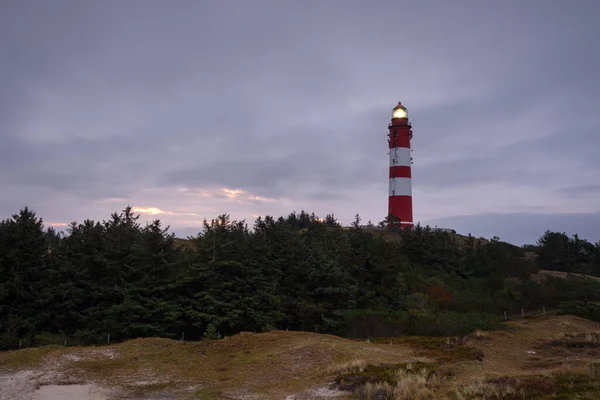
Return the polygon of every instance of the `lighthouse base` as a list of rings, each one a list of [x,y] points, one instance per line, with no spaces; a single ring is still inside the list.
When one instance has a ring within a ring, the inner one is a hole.
[[[399,226],[403,228],[408,228],[414,226],[413,222],[412,203],[412,196],[390,196],[389,199],[388,215],[388,219],[389,225]]]
[[[388,223],[386,227],[388,230],[399,229],[409,229],[414,228],[414,224],[410,223],[399,223],[401,224],[393,223]]]

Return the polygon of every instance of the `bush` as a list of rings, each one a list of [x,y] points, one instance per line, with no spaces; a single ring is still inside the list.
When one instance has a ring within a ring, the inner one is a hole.
[[[365,310],[355,310],[346,314],[343,323],[343,330],[340,335],[353,338],[388,337],[411,335],[422,336],[444,336],[463,335],[479,330],[493,330],[505,327],[501,317],[491,314],[474,312],[460,313],[451,311],[437,312],[384,312]]]
[[[410,327],[410,317],[408,312],[391,312],[368,310],[353,310],[344,314],[339,334],[346,337],[355,338],[385,337],[402,336],[408,334]]]
[[[597,379],[600,379],[600,362],[594,362],[590,364],[590,371],[593,377]]]
[[[44,332],[42,333],[38,333],[33,336],[32,345],[35,346],[59,345],[63,345],[65,340],[67,340],[67,336],[63,334],[56,334]]]
[[[0,334],[0,350],[6,350],[15,349],[19,347],[19,338],[13,335],[5,334]]]
[[[560,303],[560,309],[559,314],[564,315],[568,314],[577,316],[594,321],[600,321],[600,303],[595,302],[575,301],[565,302]]]
[[[473,312],[461,313],[447,311],[449,312],[430,313],[426,312],[422,313],[413,313],[410,317],[410,334],[420,336],[443,336],[464,335],[479,330],[491,330],[503,328],[504,324],[500,317],[492,314]]]
[[[203,338],[207,340],[215,340],[220,338],[220,334],[217,331],[213,323],[209,324],[206,330],[203,335]]]

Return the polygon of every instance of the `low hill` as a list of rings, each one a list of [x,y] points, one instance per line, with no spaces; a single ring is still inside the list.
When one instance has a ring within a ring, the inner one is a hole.
[[[571,278],[575,278],[581,281],[591,281],[600,282],[600,277],[585,274],[577,273],[571,273],[560,271],[544,270],[540,270],[533,274],[532,273],[531,279],[536,281],[541,282],[549,278],[559,278],[564,279]]]
[[[457,398],[483,398],[483,393],[499,393],[498,399],[510,391],[515,399],[533,394],[535,398],[545,398],[569,391],[586,398],[600,394],[600,388],[592,375],[597,372],[594,366],[600,356],[600,324],[572,316],[552,316],[510,322],[507,330],[477,333],[463,337],[411,337],[378,339],[373,342],[350,340],[334,336],[300,332],[275,331],[257,334],[243,333],[220,340],[193,342],[183,342],[164,339],[137,339],[114,345],[91,347],[64,347],[52,346],[0,352],[0,399],[26,399],[51,400],[64,398],[95,399],[288,399],[349,398],[352,392],[360,398],[367,398],[377,391],[388,391],[396,398]],[[413,395],[401,396],[408,389]]]

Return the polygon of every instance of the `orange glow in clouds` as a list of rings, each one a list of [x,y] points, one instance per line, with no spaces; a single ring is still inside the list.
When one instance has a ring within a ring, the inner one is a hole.
[[[241,200],[258,201],[272,201],[275,199],[261,196],[256,196],[252,195],[245,191],[240,189],[233,189],[223,188],[222,190],[228,198]]]
[[[144,208],[138,207],[133,207],[132,210],[139,213],[153,215],[157,215],[164,214],[171,215],[174,213],[165,211],[155,207]]]
[[[146,208],[140,207],[133,207],[131,211],[136,212],[143,214],[152,215],[169,215],[178,216],[182,215],[191,216],[197,216],[197,214],[195,213],[182,213],[162,210],[162,209],[155,207],[150,207]]]
[[[222,189],[226,196],[230,198],[237,198],[239,195],[247,193],[245,191],[241,190],[224,188]]]

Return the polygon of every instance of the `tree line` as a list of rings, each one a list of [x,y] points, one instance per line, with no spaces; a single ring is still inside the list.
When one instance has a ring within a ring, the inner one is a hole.
[[[27,207],[0,223],[0,349],[15,348],[21,343],[34,346],[57,336],[79,344],[102,343],[109,333],[114,340],[153,336],[179,338],[183,332],[188,339],[215,338],[245,331],[260,332],[276,329],[300,330],[356,337],[407,335],[454,335],[477,329],[493,329],[502,325],[502,313],[517,314],[521,309],[556,308],[600,321],[600,283],[575,279],[532,279],[533,274],[541,268],[600,276],[600,245],[556,232],[545,232],[535,245],[518,247],[497,239],[484,240],[426,228],[373,230],[362,227],[359,215],[350,227],[342,227],[332,214],[321,219],[304,211],[277,218],[270,216],[258,217],[252,226],[224,215],[205,222],[201,233],[183,242],[157,220],[142,225],[130,207],[112,214],[108,220],[73,222],[63,234],[44,227],[43,220]]]

